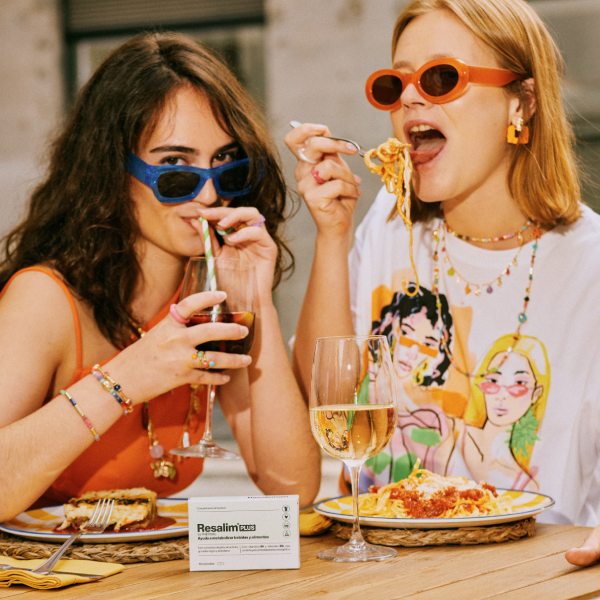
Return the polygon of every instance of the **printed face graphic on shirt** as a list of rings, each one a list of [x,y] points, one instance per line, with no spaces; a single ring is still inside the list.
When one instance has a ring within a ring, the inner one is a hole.
[[[464,416],[465,431],[461,447],[463,459],[473,478],[486,480],[500,487],[534,490],[540,488],[536,478],[538,466],[532,462],[533,450],[540,439],[539,433],[544,415],[550,386],[550,367],[545,346],[537,338],[523,335],[515,342],[514,334],[506,334],[495,340],[479,364],[472,382],[469,401]]]
[[[489,366],[489,371],[478,385],[484,396],[487,415],[488,420],[495,426],[506,426],[516,422],[525,415],[532,404],[540,395],[542,388],[538,386],[531,366],[527,358],[523,354],[513,353],[500,353],[493,358]]]
[[[393,323],[393,363],[397,374],[401,379],[411,376],[418,381],[424,374],[431,375],[440,360],[440,336],[439,332],[430,321],[427,316],[425,306],[418,312],[402,319],[396,314]]]
[[[447,370],[450,362],[442,341],[443,332],[453,323],[444,298],[442,302],[442,310],[438,312],[435,296],[426,288],[420,287],[417,296],[410,297],[401,292],[394,293],[390,302],[381,307],[379,312],[380,320],[372,322],[372,333],[386,336],[390,345],[395,371],[399,379],[408,384],[427,387],[433,384],[440,385],[444,382]]]
[[[396,430],[390,443],[383,452],[367,461],[361,477],[361,490],[372,484],[382,485],[406,476],[418,459],[424,467],[446,475],[456,455],[460,453],[473,478],[516,489],[536,489],[538,466],[531,461],[543,419],[550,387],[550,367],[545,346],[539,339],[524,334],[515,342],[514,333],[506,333],[491,341],[484,353],[478,355],[471,346],[472,310],[459,306],[450,307],[447,297],[441,292],[439,298],[422,286],[415,297],[379,289],[373,296],[373,305],[380,319],[372,323],[373,333],[386,335],[390,343],[394,365],[404,396]],[[467,378],[452,366],[448,352],[454,353],[461,368],[473,374]]]

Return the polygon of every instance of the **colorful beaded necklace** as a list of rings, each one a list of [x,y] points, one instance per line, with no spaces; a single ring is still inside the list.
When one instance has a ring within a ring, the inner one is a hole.
[[[514,239],[516,236],[521,246],[523,243],[523,234],[534,224],[533,221],[529,220],[518,230],[514,232],[494,237],[480,237],[470,236],[456,232],[451,228],[445,219],[443,222],[445,231],[457,238],[467,242],[476,243],[489,244]]]
[[[457,283],[464,285],[464,291],[465,295],[469,295],[473,292],[475,296],[479,296],[484,289],[487,294],[492,294],[494,290],[494,286],[499,287],[503,286],[503,278],[511,275],[511,269],[518,267],[518,258],[523,248],[523,243],[520,244],[515,254],[511,260],[498,276],[485,282],[475,283],[472,282],[462,275],[452,262],[450,255],[447,248],[445,230],[446,229],[442,229],[441,251],[443,254],[443,260],[448,266],[446,272],[450,277],[454,277]]]
[[[523,299],[523,306],[517,317],[517,326],[513,335],[513,344],[507,349],[506,353],[496,369],[499,369],[511,353],[515,345],[521,336],[521,330],[523,326],[527,321],[527,311],[529,304],[533,280],[535,262],[537,253],[539,238],[541,234],[540,229],[536,226],[534,233],[534,238],[530,260],[528,277]],[[440,279],[439,251],[442,237],[440,234],[440,226],[435,226],[432,233],[433,241],[433,265],[432,288],[436,301],[436,307],[440,323],[442,323],[442,306],[439,289]],[[454,368],[465,377],[472,378],[476,375],[467,371],[458,366],[456,361],[448,345],[449,333],[445,327],[441,324],[441,343]]]

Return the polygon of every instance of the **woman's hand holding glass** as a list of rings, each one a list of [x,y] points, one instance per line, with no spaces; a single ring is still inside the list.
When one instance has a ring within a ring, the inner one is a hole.
[[[252,345],[255,315],[254,311],[255,279],[253,265],[247,261],[220,256],[216,258],[201,256],[190,258],[187,264],[180,296],[184,300],[191,293],[217,286],[228,294],[223,304],[216,304],[207,310],[190,314],[187,318],[180,314],[175,305],[171,316],[182,325],[212,327],[225,324],[239,324],[247,328],[247,335],[240,338],[219,338],[197,345],[192,355],[196,368],[202,370],[220,369],[228,354],[242,356],[248,366],[250,359],[247,355]],[[234,459],[239,457],[236,453],[220,447],[212,438],[212,420],[215,392],[214,385],[209,383],[207,387],[207,409],[204,435],[198,443],[170,450],[172,454],[189,457]]]
[[[208,369],[199,369],[198,359],[193,359],[196,346],[217,340],[243,340],[248,334],[248,327],[234,323],[212,323],[189,327],[181,324],[169,314],[147,333],[143,337],[120,352],[117,356],[107,363],[107,369],[115,379],[120,382],[127,391],[135,405],[183,385],[222,385],[229,382],[230,377],[227,373]],[[227,295],[221,291],[209,291],[190,295],[175,305],[179,314],[184,320],[194,313],[210,310],[212,306],[223,302]],[[215,362],[215,369],[238,369],[247,367],[251,360],[247,355],[216,353],[211,359]],[[131,373],[135,373],[135,377],[131,377]]]

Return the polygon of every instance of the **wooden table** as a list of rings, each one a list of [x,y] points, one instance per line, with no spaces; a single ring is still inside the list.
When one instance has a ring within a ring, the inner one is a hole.
[[[382,562],[340,564],[316,559],[316,552],[323,548],[342,542],[331,535],[312,538],[301,538],[301,569],[294,570],[189,572],[187,560],[127,565],[124,572],[97,582],[51,591],[38,591],[20,586],[0,590],[0,597],[16,600],[33,600],[37,598],[127,600],[154,599],[183,600],[211,598],[220,600],[246,598],[264,599],[307,600],[314,598],[346,599],[350,598],[375,599],[409,598],[414,599],[472,599],[488,598],[525,600],[536,599],[594,598],[600,595],[600,564],[582,569],[574,567],[564,560],[564,551],[582,542],[589,530],[582,527],[555,525],[538,525],[535,537],[512,542],[472,546],[443,546],[420,548],[399,548],[398,558]]]

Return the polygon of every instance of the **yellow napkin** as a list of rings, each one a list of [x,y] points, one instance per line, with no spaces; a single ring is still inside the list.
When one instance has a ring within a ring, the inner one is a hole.
[[[14,584],[20,584],[39,589],[51,589],[81,583],[96,581],[87,575],[109,576],[121,572],[124,568],[123,564],[109,563],[87,560],[79,560],[63,559],[58,562],[51,575],[39,575],[23,569],[35,569],[47,559],[21,560],[6,556],[0,555],[0,564],[8,564],[15,567],[10,569],[0,569],[0,588],[8,587]],[[80,576],[78,573],[86,574]]]

